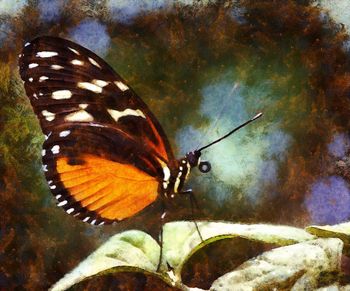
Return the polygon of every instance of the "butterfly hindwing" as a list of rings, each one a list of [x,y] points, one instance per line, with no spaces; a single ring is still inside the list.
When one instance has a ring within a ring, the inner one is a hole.
[[[149,152],[139,149],[137,157],[132,153],[137,146],[133,142],[109,129],[104,129],[96,135],[89,127],[77,127],[70,131],[66,130],[53,132],[45,142],[43,148],[43,168],[51,190],[57,201],[59,206],[63,207],[67,213],[77,216],[83,220],[95,224],[120,220],[129,217],[140,211],[156,199],[159,182],[158,175],[159,169],[150,167],[146,164],[142,165],[148,172],[143,171],[136,167],[143,159],[152,161],[153,157]],[[120,155],[114,149],[127,143],[132,151],[125,148],[124,154]],[[157,161],[153,160],[153,164],[157,166]],[[65,138],[60,137],[66,134]]]
[[[156,197],[159,183],[163,179],[163,166],[174,160],[168,141],[159,123],[145,104],[125,82],[106,62],[90,51],[70,41],[53,37],[40,37],[26,44],[19,59],[20,71],[27,95],[39,120],[46,139],[43,148],[43,167],[51,190],[60,205],[69,213],[94,224],[122,219],[132,216],[154,201]]]

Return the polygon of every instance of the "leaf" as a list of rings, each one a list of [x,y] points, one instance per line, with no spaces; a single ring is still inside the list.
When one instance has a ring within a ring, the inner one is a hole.
[[[334,284],[332,285],[316,289],[316,291],[349,291],[350,289],[350,285],[343,286],[339,286],[339,284]]]
[[[335,225],[330,225],[318,226],[314,225],[312,226],[306,227],[306,231],[310,233],[319,237],[331,237],[340,238],[344,243],[344,249],[346,254],[350,256],[350,222],[345,222],[347,223],[343,223]]]
[[[72,271],[66,275],[53,286],[51,290],[65,290],[83,280],[95,275],[125,271],[130,271],[141,272],[159,277],[171,286],[175,286],[183,290],[195,290],[182,284],[180,275],[182,267],[192,254],[206,245],[215,241],[227,238],[241,237],[252,240],[281,245],[286,245],[296,243],[302,241],[314,239],[314,236],[301,229],[285,226],[277,226],[260,224],[252,225],[248,225],[219,222],[198,222],[201,233],[205,241],[201,242],[193,222],[183,221],[164,224],[164,230],[163,259],[160,273],[156,273],[159,257],[160,247],[156,241],[146,233],[136,230],[128,231],[115,235],[82,262]],[[167,270],[165,262],[169,263],[175,270]]]
[[[317,286],[317,281],[320,274],[326,272],[339,272],[343,245],[342,240],[335,238],[329,238],[327,239],[318,239],[287,246],[276,248],[244,263],[235,270],[222,276],[213,282],[210,290],[214,291],[233,290],[278,290],[282,289],[295,290],[314,290]]]
[[[277,226],[265,224],[254,224],[250,225],[229,223],[225,222],[197,222],[204,241],[202,244],[193,222],[189,221],[181,221],[168,223],[164,225],[164,245],[163,249],[164,255],[167,261],[174,269],[174,275],[176,280],[180,280],[180,276],[182,267],[192,254],[201,248],[215,241],[228,238],[241,237],[251,240],[280,245],[288,245],[316,238],[303,230],[298,228],[286,226]]]
[[[115,271],[121,271],[124,267],[134,268],[134,271],[143,270],[146,272],[155,273],[158,264],[160,248],[157,242],[150,236],[142,231],[130,230],[113,236],[105,243],[89,256],[74,269],[55,284],[51,288],[52,291],[65,290],[77,283],[89,277],[112,268],[121,267]]]

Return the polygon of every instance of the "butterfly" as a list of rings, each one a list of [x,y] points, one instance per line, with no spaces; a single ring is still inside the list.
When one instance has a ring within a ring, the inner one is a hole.
[[[198,166],[201,172],[207,172],[211,169],[210,162],[200,162],[201,151],[225,138],[236,130],[261,116],[260,113],[223,137],[206,146],[188,153],[180,159],[175,158],[168,140],[159,122],[144,102],[106,62],[89,50],[71,41],[57,37],[43,36],[25,44],[19,58],[19,69],[26,93],[39,120],[45,139],[42,150],[42,167],[49,187],[57,202],[67,213],[93,225],[108,224],[129,218],[140,212],[159,198],[168,199],[183,191],[184,184],[192,169]]]

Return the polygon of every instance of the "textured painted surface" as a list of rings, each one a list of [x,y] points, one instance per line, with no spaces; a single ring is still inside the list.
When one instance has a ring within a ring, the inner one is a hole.
[[[10,289],[19,286],[33,290],[47,288],[111,235],[123,230],[137,228],[155,235],[159,229],[159,205],[155,204],[148,212],[133,219],[110,227],[98,228],[76,221],[55,206],[41,170],[40,153],[43,136],[25,94],[16,69],[18,53],[25,42],[39,35],[55,35],[72,39],[88,47],[104,57],[128,82],[150,107],[163,125],[178,157],[194,147],[204,145],[259,111],[264,111],[264,118],[204,153],[203,158],[212,162],[212,171],[207,174],[193,173],[188,185],[194,190],[201,208],[200,218],[247,222],[266,222],[303,226],[313,223],[331,223],[347,221],[350,214],[348,208],[350,173],[349,151],[350,65],[347,9],[342,6],[347,1],[339,1],[339,5],[331,5],[332,1],[321,1],[318,6],[312,1],[243,1],[220,4],[191,1],[136,1],[131,5],[124,1],[44,1],[33,1],[0,1],[0,214],[0,288]],[[189,201],[184,198],[175,202],[169,219],[190,217]],[[144,284],[140,277],[135,284]]]

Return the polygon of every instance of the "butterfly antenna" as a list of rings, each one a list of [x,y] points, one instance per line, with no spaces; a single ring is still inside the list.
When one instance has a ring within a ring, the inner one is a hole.
[[[235,128],[225,135],[218,139],[201,148],[197,150],[196,151],[200,152],[205,149],[219,142],[228,137],[232,134],[240,129],[245,126],[259,118],[263,115],[261,112],[260,112],[250,119],[244,123]]]

